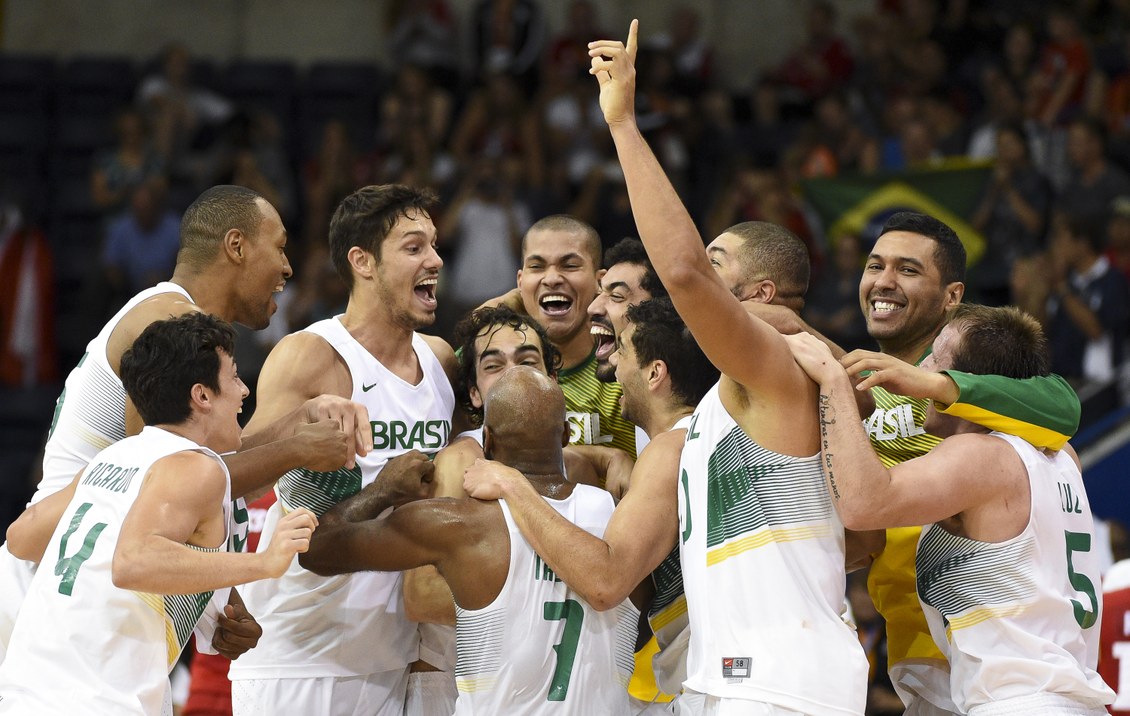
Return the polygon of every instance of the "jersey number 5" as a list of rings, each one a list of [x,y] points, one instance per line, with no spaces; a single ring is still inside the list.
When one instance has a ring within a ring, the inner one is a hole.
[[[547,696],[547,701],[565,701],[567,694],[584,616],[584,607],[574,599],[567,599],[559,602],[550,601],[543,604],[543,618],[548,621],[566,620],[561,640],[552,647],[557,656],[557,663]]]
[[[1075,619],[1084,630],[1091,627],[1097,622],[1098,602],[1093,582],[1086,575],[1075,571],[1072,561],[1072,552],[1089,552],[1091,547],[1091,535],[1086,533],[1078,533],[1065,531],[1066,550],[1069,581],[1074,589],[1085,594],[1090,602],[1090,610],[1086,609],[1080,601],[1071,598]]]
[[[82,565],[91,555],[96,541],[106,526],[106,523],[95,523],[87,533],[81,546],[75,554],[69,557],[65,556],[69,539],[77,530],[88,510],[92,507],[92,503],[83,503],[75,512],[69,524],[67,531],[62,535],[59,551],[59,559],[55,566],[54,572],[56,576],[62,576],[58,590],[62,595],[71,596],[75,580]]]

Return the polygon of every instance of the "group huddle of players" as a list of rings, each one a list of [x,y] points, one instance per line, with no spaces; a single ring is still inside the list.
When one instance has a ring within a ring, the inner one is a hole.
[[[570,216],[547,216],[525,234],[516,289],[465,317],[452,342],[417,332],[433,323],[442,279],[430,191],[397,185],[363,187],[342,201],[329,225],[330,256],[351,291],[346,311],[282,339],[260,372],[255,413],[242,433],[236,419],[247,393],[233,361],[231,321],[262,329],[290,272],[279,214],[263,198],[239,186],[210,188],[186,211],[174,277],[136,296],[103,328],[65,384],[45,452],[43,482],[0,553],[0,713],[171,713],[168,672],[195,629],[198,647],[229,655],[235,714],[863,714],[869,666],[844,604],[846,571],[870,564],[868,590],[887,622],[891,679],[911,714],[1102,714],[1115,695],[1095,672],[1101,602],[1093,523],[1077,459],[1067,442],[1078,424],[1079,400],[1064,380],[1050,374],[1041,327],[1022,311],[963,305],[965,250],[951,228],[924,214],[898,213],[886,223],[862,270],[860,304],[880,351],[844,351],[810,332],[798,317],[810,276],[805,245],[780,226],[756,221],[733,226],[706,246],[634,122],[635,22],[626,40],[590,44],[602,108],[623,169],[640,238],[621,241],[603,257],[595,230]],[[257,552],[247,554],[244,502],[272,488],[276,493]]]

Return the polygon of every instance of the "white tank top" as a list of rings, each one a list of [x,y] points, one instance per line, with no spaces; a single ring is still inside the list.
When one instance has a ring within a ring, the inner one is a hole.
[[[1011,444],[1024,462],[1031,487],[1030,521],[1020,535],[1001,543],[985,543],[954,535],[937,525],[924,527],[917,549],[916,566],[918,590],[933,638],[950,660],[953,699],[962,712],[987,714],[1004,707],[1003,713],[1016,713],[1012,700],[1024,705],[1027,713],[1054,713],[1064,699],[1095,708],[1112,701],[1114,695],[1097,674],[1101,608],[1099,563],[1095,553],[1093,520],[1081,474],[1070,456],[1061,450],[1051,458],[1019,438],[999,433],[991,434]]]
[[[240,590],[246,603],[265,631],[257,646],[233,663],[230,674],[233,679],[340,677],[403,669],[419,656],[417,625],[404,617],[400,573],[362,572],[325,578],[307,571],[295,560],[282,578],[251,583]],[[311,324],[307,331],[323,337],[345,361],[353,380],[351,399],[366,406],[372,426],[374,449],[358,460],[356,469],[323,473],[302,469],[287,472],[275,486],[279,501],[270,508],[259,545],[264,550],[283,511],[305,506],[319,515],[372,482],[388,460],[413,448],[432,456],[447,444],[455,401],[453,392],[441,364],[422,337],[414,334],[412,342],[424,376],[415,386],[393,374],[352,337],[337,317]]]
[[[639,612],[628,600],[604,613],[594,609],[555,575],[523,538],[504,500],[499,502],[510,536],[510,562],[507,578],[500,593],[490,605],[474,611],[456,607],[457,659],[456,679],[459,692],[455,715],[494,714],[557,715],[628,714],[627,684],[632,671]],[[565,518],[599,538],[603,535],[614,506],[610,494],[592,486],[575,485],[572,494],[564,500],[546,500]]]
[[[107,343],[111,334],[123,317],[139,303],[154,296],[167,293],[181,294],[190,304],[195,302],[181,286],[170,282],[162,282],[135,295],[114,315],[88,344],[84,355],[65,381],[64,389],[58,398],[48,440],[44,448],[43,476],[30,503],[34,503],[67,486],[75,476],[100,451],[125,437],[125,412],[126,394],[120,379],[110,366],[106,355]]]
[[[864,713],[868,664],[858,639],[842,617],[845,590],[844,529],[829,499],[818,455],[798,459],[764,449],[747,436],[723,407],[716,384],[700,403],[692,418],[681,458],[679,503],[681,560],[691,630],[687,687],[716,697],[757,700],[816,716]]]
[[[228,472],[218,455],[188,439],[154,427],[146,427],[139,435],[121,440],[97,455],[85,472],[47,547],[43,569],[38,569],[20,612],[0,675],[0,713],[55,713],[160,714],[168,687],[168,674],[212,597],[212,592],[192,595],[157,595],[123,590],[112,585],[112,563],[122,524],[153,462],[177,452],[196,451],[212,457]],[[213,551],[230,550],[230,477],[225,496],[217,507],[223,508],[227,530],[224,545]]]

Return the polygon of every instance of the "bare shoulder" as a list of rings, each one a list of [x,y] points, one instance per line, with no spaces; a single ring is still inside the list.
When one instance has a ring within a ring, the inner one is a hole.
[[[322,336],[306,331],[300,331],[284,337],[272,350],[264,365],[260,385],[264,377],[271,381],[281,381],[298,386],[304,386],[311,397],[328,393],[349,397],[352,392],[352,381],[347,367],[337,352]]]
[[[462,470],[483,456],[482,448],[476,440],[468,436],[463,436],[455,439],[440,451],[434,459],[437,469],[442,467]]]
[[[155,295],[140,302],[126,313],[111,332],[107,344],[107,359],[116,372],[119,366],[121,357],[143,331],[154,322],[180,316],[200,309],[182,294],[175,292],[168,292]]]
[[[208,491],[217,485],[221,487],[226,483],[226,477],[223,469],[217,459],[195,450],[184,450],[159,459],[152,466],[146,478],[147,484],[158,483],[163,486],[170,485],[179,488],[178,492],[182,491],[189,492]]]
[[[656,467],[670,468],[664,471],[677,471],[678,462],[685,442],[686,430],[681,428],[664,432],[658,435],[648,443],[638,457],[636,464],[650,472]]]
[[[444,368],[449,372],[456,365],[457,361],[455,353],[453,349],[444,339],[439,337],[421,333],[420,335]]]

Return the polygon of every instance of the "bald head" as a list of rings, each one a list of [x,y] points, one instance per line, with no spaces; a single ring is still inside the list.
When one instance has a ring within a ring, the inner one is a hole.
[[[554,380],[530,366],[516,366],[504,372],[487,394],[484,409],[484,446],[489,452],[488,456],[524,472],[544,472],[547,468],[561,470],[561,451],[566,428],[564,395]]]

